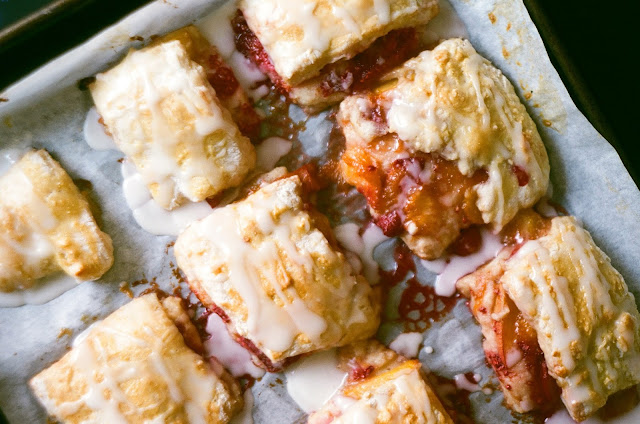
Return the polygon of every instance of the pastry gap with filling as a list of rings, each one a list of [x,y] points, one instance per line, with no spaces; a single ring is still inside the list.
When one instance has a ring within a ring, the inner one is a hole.
[[[231,70],[216,62],[218,56],[209,54],[209,47],[194,27],[189,27],[165,37],[140,50],[132,50],[120,64],[105,72],[97,75],[90,88],[97,110],[119,149],[132,161],[157,203],[166,209],[173,209],[187,202],[198,202],[215,195],[225,189],[239,185],[255,164],[255,150],[248,138],[243,135],[211,85],[205,69],[194,60],[209,61],[208,68],[218,72]],[[237,117],[243,115],[248,101],[237,87],[233,94],[220,91],[226,103]]]
[[[27,153],[0,178],[0,292],[11,292],[32,287],[38,279],[61,270],[80,281],[97,280],[113,265],[113,250],[111,238],[99,229],[87,201],[65,170],[44,150],[35,150]]]
[[[287,359],[305,353],[342,345],[374,335],[379,323],[379,302],[377,294],[361,275],[355,273],[338,247],[326,218],[304,199],[303,184],[297,174],[263,185],[242,201],[214,210],[208,217],[193,223],[178,237],[174,249],[178,265],[185,274],[192,290],[205,306],[221,316],[236,339],[256,356],[265,368],[272,371],[281,367]]]
[[[386,348],[374,339],[355,343],[338,349],[338,369],[349,373],[343,385],[321,409],[311,414],[308,421],[309,424],[367,423],[388,422],[448,424],[453,422],[437,396],[427,383],[421,370],[422,364],[416,360],[409,360]]]
[[[416,27],[425,24],[438,13],[438,2],[433,0],[370,0],[324,1],[306,0],[301,2],[266,0],[242,0],[237,16],[232,21],[238,50],[251,60],[283,91],[295,102],[308,108],[317,110],[340,101],[348,94],[363,90],[384,73],[420,52],[419,36]]]
[[[100,422],[109,423],[126,422],[225,423],[243,407],[239,385],[225,371],[215,372],[201,355],[191,349],[202,345],[197,331],[182,308],[178,298],[168,297],[160,301],[155,294],[148,294],[133,300],[88,329],[75,340],[72,349],[58,361],[31,379],[29,383],[37,397],[51,415],[64,423]]]
[[[400,235],[414,253],[424,259],[434,259],[442,255],[447,247],[459,237],[461,231],[473,225],[488,224],[497,232],[512,219],[520,209],[531,206],[546,193],[549,175],[548,157],[535,125],[517,96],[512,85],[500,71],[476,52],[467,40],[453,39],[443,42],[431,51],[426,51],[385,76],[377,87],[366,93],[348,97],[341,104],[337,119],[346,137],[346,148],[340,163],[342,176],[366,197],[374,219],[388,236]]]
[[[565,216],[546,219],[527,209],[517,216],[503,231],[507,245],[495,259],[458,281],[458,288],[470,301],[470,308],[481,327],[484,338],[483,346],[488,360],[498,376],[508,406],[518,412],[537,410],[553,410],[559,395],[573,419],[583,421],[603,406],[610,395],[640,382],[640,318],[635,301],[622,277],[612,266],[608,257],[595,244],[589,233],[573,217]]]

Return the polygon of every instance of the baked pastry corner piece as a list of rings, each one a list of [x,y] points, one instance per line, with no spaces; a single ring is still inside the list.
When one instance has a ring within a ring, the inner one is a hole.
[[[192,290],[206,307],[219,313],[226,322],[231,333],[253,352],[267,369],[277,369],[285,359],[308,352],[346,344],[373,335],[379,325],[379,307],[377,295],[362,276],[354,273],[343,253],[338,249],[326,219],[305,202],[299,177],[294,175],[265,185],[242,201],[215,210],[207,217],[190,225],[177,239],[174,250],[178,265],[185,274]]]
[[[251,59],[279,86],[290,92],[290,97],[300,105],[316,107],[338,102],[357,85],[360,79],[366,79],[374,73],[379,76],[378,70],[388,70],[417,53],[419,41],[414,28],[431,20],[438,12],[438,0],[305,0],[300,2],[269,0],[242,0],[239,5],[241,21],[234,24],[240,51]],[[355,58],[372,47],[376,52]]]
[[[367,198],[369,206],[380,227],[389,235],[400,235],[411,249],[423,259],[436,259],[459,236],[462,229],[474,224],[489,224],[497,231],[510,221],[520,209],[532,206],[546,192],[549,176],[548,157],[535,125],[506,77],[488,61],[479,55],[467,40],[452,39],[443,42],[431,51],[426,51],[384,77],[378,87],[368,93],[349,97],[341,103],[338,119],[346,138],[346,149],[341,160],[342,173],[346,180],[358,188]]]
[[[420,362],[416,360],[409,360],[386,348],[376,341],[370,340],[346,346],[338,350],[339,368],[349,373],[345,383],[321,409],[310,415],[308,424],[353,424],[366,422],[377,423],[401,423],[452,424],[452,420],[436,395],[423,377]]]
[[[88,203],[65,170],[44,150],[35,150],[27,153],[0,178],[0,292],[10,292],[31,287],[37,279],[61,270],[79,280],[94,280],[99,278],[113,265],[113,250],[111,238],[100,230],[92,214]]]
[[[495,260],[457,282],[461,291],[471,298],[471,310],[481,324],[485,338],[485,351],[498,376],[511,374],[515,379],[532,387],[540,387],[540,376],[528,376],[525,371],[533,367],[524,367],[518,372],[517,367],[524,362],[544,361],[544,370],[555,380],[561,391],[561,398],[570,414],[578,422],[592,415],[605,404],[610,395],[640,382],[640,316],[634,299],[622,277],[612,266],[608,257],[595,244],[589,233],[572,217],[554,217],[539,236],[514,246],[507,247]],[[512,396],[506,395],[507,402],[516,410],[530,410],[539,405],[524,403],[510,402]],[[505,395],[512,390],[512,384],[500,377]],[[531,351],[542,353],[531,356]]]
[[[226,423],[243,406],[238,384],[225,375],[217,376],[204,359],[185,344],[185,339],[163,305],[175,306],[173,302],[161,302],[154,293],[135,299],[89,329],[74,342],[73,348],[58,361],[31,379],[30,385],[37,397],[51,415],[64,423],[103,422],[122,422],[133,423],[154,422],[191,423]]]
[[[156,202],[166,209],[172,209],[189,201],[198,202],[240,183],[255,163],[255,151],[249,140],[241,134],[230,114],[221,104],[207,79],[204,69],[191,59],[184,44],[177,39],[150,46],[138,51],[132,50],[122,62],[106,72],[97,75],[90,88],[97,110],[120,150],[132,161],[142,176]]]

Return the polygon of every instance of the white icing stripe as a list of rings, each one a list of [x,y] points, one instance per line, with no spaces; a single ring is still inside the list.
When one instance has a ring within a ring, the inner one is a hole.
[[[397,336],[389,346],[393,351],[408,358],[413,358],[417,357],[421,345],[423,341],[423,337],[421,333],[413,332],[408,333],[403,333]]]
[[[335,349],[329,350],[315,353],[298,361],[287,369],[285,373],[287,390],[289,394],[296,402],[301,409],[308,413],[318,410],[337,392],[344,382],[348,374],[337,369],[338,364],[337,355]]]
[[[374,258],[374,251],[380,244],[389,239],[385,236],[380,228],[375,225],[369,225],[360,237],[360,227],[354,223],[347,223],[337,226],[334,230],[336,238],[341,245],[347,250],[356,254],[362,262],[362,270],[365,277],[370,284],[374,285],[379,282],[379,265]]]
[[[123,192],[127,204],[132,211],[134,219],[145,230],[156,235],[167,235],[176,236],[192,222],[203,218],[210,214],[212,210],[211,206],[205,201],[189,203],[169,211],[161,207],[152,197],[142,177],[128,160],[124,160],[121,167],[123,178]]]
[[[83,130],[84,139],[90,147],[96,150],[119,150],[113,138],[106,133],[103,125],[99,121],[100,117],[95,107],[91,107],[85,119]]]
[[[258,203],[249,198],[238,204],[234,204],[216,210],[208,217],[199,223],[205,236],[218,248],[227,265],[228,281],[245,303],[247,311],[247,325],[253,341],[273,351],[283,351],[290,347],[298,334],[304,333],[313,341],[317,341],[328,325],[322,318],[310,310],[298,296],[295,289],[291,287],[283,289],[280,285],[279,270],[273,268],[275,264],[281,265],[280,249],[285,252],[289,260],[301,267],[303,272],[310,272],[313,265],[310,257],[301,254],[290,236],[299,222],[294,211],[288,210],[279,215],[277,223],[271,214],[277,209],[278,195],[262,197]],[[235,208],[250,208],[263,237],[261,242],[256,248],[245,241],[241,224],[236,217]],[[268,282],[270,288],[274,291],[275,301],[267,295],[263,286],[264,282]]]
[[[26,304],[37,305],[46,303],[58,297],[78,285],[78,281],[71,277],[61,272],[49,276],[38,279],[33,286],[33,287],[8,293],[0,292],[0,307],[18,307]]]

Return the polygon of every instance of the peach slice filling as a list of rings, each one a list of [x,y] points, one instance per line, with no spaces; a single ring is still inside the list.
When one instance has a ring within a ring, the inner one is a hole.
[[[376,223],[388,237],[406,234],[416,237],[428,237],[437,241],[440,247],[425,259],[434,259],[460,235],[461,230],[483,222],[481,214],[476,205],[477,195],[473,187],[484,182],[489,178],[487,172],[481,168],[468,177],[461,173],[455,162],[446,160],[438,155],[419,152],[412,152],[406,144],[393,133],[377,138],[370,143],[348,146],[341,159],[341,168],[344,179],[355,187],[365,196],[374,216]]]

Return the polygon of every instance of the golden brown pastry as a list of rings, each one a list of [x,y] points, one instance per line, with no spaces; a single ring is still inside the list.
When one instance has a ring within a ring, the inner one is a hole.
[[[342,252],[337,248],[325,217],[314,211],[303,199],[302,185],[298,176],[292,176],[263,186],[244,200],[215,210],[207,218],[193,223],[178,237],[174,249],[178,265],[185,274],[192,290],[207,307],[216,311],[225,319],[231,332],[260,359],[264,366],[271,369],[284,359],[308,352],[346,344],[375,334],[379,321],[379,307],[375,294],[362,276],[354,273]]]
[[[522,412],[541,407],[534,389],[540,389],[540,377],[527,375],[526,370],[541,370],[553,377],[561,391],[562,400],[573,419],[582,421],[596,412],[612,394],[640,382],[640,316],[634,299],[622,277],[612,266],[608,257],[595,244],[588,232],[582,228],[575,218],[566,216],[551,219],[532,237],[519,235],[526,241],[508,247],[494,260],[458,282],[459,289],[470,298],[472,311],[482,326],[485,337],[485,351],[498,376],[512,375],[501,380],[506,400],[512,408]],[[528,382],[529,387],[513,387],[513,382]]]
[[[64,423],[98,422],[103,423],[226,423],[243,405],[238,385],[226,376],[217,376],[205,360],[187,346],[182,335],[154,293],[133,300],[87,330],[76,339],[72,349],[57,362],[31,379],[30,386],[50,414]]]
[[[87,202],[64,169],[45,150],[29,151],[0,178],[0,292],[10,292],[31,287],[37,279],[61,270],[79,280],[94,280],[100,278],[113,264],[113,251],[111,238],[99,229]]]
[[[413,29],[431,20],[438,13],[438,3],[434,0],[306,0],[300,2],[268,0],[244,0],[240,2],[241,16],[234,24],[239,50],[253,61],[282,89],[289,92],[291,98],[299,104],[317,108],[340,101],[346,94],[362,88],[360,84],[365,83],[398,65],[419,51],[417,34]]]
[[[442,43],[433,50],[424,52],[386,76],[377,88],[366,94],[349,97],[341,103],[338,119],[346,137],[346,150],[341,160],[343,177],[366,196],[371,210],[379,225],[387,235],[399,235],[418,256],[425,259],[436,259],[459,235],[461,230],[474,224],[489,224],[498,231],[513,218],[520,209],[531,206],[546,192],[549,175],[548,157],[535,125],[506,77],[476,52],[468,41],[453,38]]]
[[[379,424],[404,423],[427,424],[448,424],[453,422],[437,397],[422,376],[420,362],[416,360],[408,360],[374,341],[354,343],[338,350],[340,368],[349,373],[348,379],[335,395],[322,408],[311,415],[308,422],[312,424],[362,424],[371,423]]]
[[[240,183],[255,163],[255,151],[249,140],[241,134],[229,113],[220,103],[202,67],[190,59],[188,51],[180,41],[174,40],[150,46],[138,51],[131,51],[121,63],[104,73],[97,75],[90,88],[97,110],[120,150],[131,159],[147,185],[154,199],[164,208],[172,209],[188,201],[198,202]]]
[[[224,61],[217,49],[206,40],[195,26],[191,25],[174,31],[155,40],[151,45],[155,45],[177,40],[184,46],[190,59],[200,65],[204,70],[208,80],[222,106],[230,112],[232,119],[237,125],[242,134],[253,140],[259,136],[260,124],[260,119],[253,107],[252,103],[236,78],[234,72]]]

